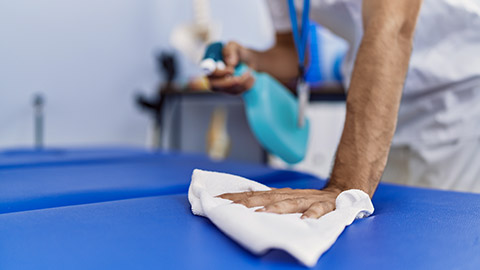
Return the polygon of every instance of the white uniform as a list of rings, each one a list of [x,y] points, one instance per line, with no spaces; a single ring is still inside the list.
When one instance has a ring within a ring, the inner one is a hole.
[[[480,192],[480,0],[424,0],[418,21],[410,63],[399,112],[397,129],[392,144],[392,148],[383,180],[407,184],[458,190]],[[356,54],[363,35],[361,0],[311,0],[310,19],[324,26],[349,42],[350,48],[342,67],[345,88],[348,88]],[[291,29],[286,0],[267,0],[275,29],[280,33]],[[297,17],[300,17],[303,0],[296,0]]]

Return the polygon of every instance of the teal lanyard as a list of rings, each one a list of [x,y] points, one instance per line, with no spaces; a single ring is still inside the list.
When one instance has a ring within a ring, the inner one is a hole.
[[[309,16],[310,0],[304,0],[304,5],[302,14],[301,29],[299,29],[297,22],[296,10],[295,9],[294,0],[287,0],[288,4],[293,36],[298,56],[299,64],[299,78],[304,79],[305,71],[305,54],[308,37],[309,25]]]

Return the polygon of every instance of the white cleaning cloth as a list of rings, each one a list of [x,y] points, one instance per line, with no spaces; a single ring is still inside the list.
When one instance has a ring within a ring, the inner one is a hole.
[[[193,214],[209,218],[219,229],[256,255],[263,254],[270,249],[281,249],[289,253],[306,266],[314,267],[320,256],[331,247],[346,226],[350,225],[356,218],[361,218],[371,215],[374,209],[369,196],[361,190],[350,190],[342,192],[336,199],[336,210],[325,215],[318,219],[300,219],[301,214],[279,214],[260,212],[255,212],[253,208],[248,208],[239,204],[233,204],[230,200],[214,197],[224,193],[229,193],[251,191],[262,191],[271,190],[267,186],[238,176],[222,173],[204,171],[196,169],[193,173],[188,195]]]

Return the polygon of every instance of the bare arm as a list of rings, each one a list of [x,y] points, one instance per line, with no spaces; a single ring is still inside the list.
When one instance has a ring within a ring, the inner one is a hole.
[[[247,62],[251,62],[254,69],[259,71],[268,73],[282,82],[289,82],[295,79],[298,74],[298,57],[296,51],[292,33],[288,32],[289,33],[277,33],[275,36],[275,45],[267,51],[258,51],[247,49],[252,60]]]
[[[392,0],[388,1],[376,0],[363,0],[363,10],[364,36],[357,55],[347,99],[347,109],[345,126],[338,149],[329,186],[341,189],[357,188],[363,190],[372,196],[379,182],[385,166],[392,138],[396,127],[397,117],[402,92],[410,57],[415,27],[421,4],[421,0]]]
[[[360,189],[373,196],[384,169],[390,145],[396,126],[398,110],[411,52],[414,31],[422,0],[363,0],[363,13],[364,35],[358,51],[347,100],[347,111],[344,129],[338,150],[330,182],[324,190],[303,190],[281,189],[264,192],[225,194],[220,196],[251,207],[256,206],[265,206],[258,211],[281,213],[303,213],[302,217],[317,218],[334,209],[336,196],[342,191],[354,188]]]

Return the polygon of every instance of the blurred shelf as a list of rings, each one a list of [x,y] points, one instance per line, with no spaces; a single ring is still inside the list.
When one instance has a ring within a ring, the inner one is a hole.
[[[312,86],[311,88],[310,101],[345,101],[346,97],[344,87],[339,83],[330,83],[319,86]],[[174,90],[170,89],[161,93],[167,97],[178,96],[193,96],[204,97],[221,96],[240,97],[221,93],[218,93],[206,90],[194,90],[186,88],[181,90]],[[294,94],[296,92],[292,91]]]

